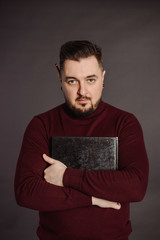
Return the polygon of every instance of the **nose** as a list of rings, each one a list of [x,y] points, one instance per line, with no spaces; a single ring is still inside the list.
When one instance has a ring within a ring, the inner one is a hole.
[[[87,92],[87,91],[86,87],[85,82],[80,82],[78,88],[78,94],[82,96],[85,96]]]

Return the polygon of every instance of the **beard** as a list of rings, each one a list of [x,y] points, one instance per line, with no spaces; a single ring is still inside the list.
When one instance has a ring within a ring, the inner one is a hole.
[[[83,118],[88,116],[92,114],[97,108],[101,100],[101,96],[98,100],[94,105],[89,97],[81,96],[77,98],[76,101],[77,101],[82,98],[89,100],[91,104],[90,103],[90,107],[86,109],[86,107],[85,109],[86,103],[82,103],[80,104],[81,106],[80,108],[73,105],[65,98],[65,102],[67,107],[71,112],[74,116]]]

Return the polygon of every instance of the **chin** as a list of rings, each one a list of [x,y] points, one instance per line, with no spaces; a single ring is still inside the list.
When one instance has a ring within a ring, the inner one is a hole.
[[[96,109],[98,105],[98,104],[93,105],[92,103],[90,104],[77,104],[73,105],[67,104],[69,108],[75,116],[80,117],[86,117],[93,113]]]
[[[98,101],[93,104],[92,101],[90,101],[86,103],[81,103],[74,101],[76,102],[72,103],[65,98],[65,101],[68,108],[72,113],[74,115],[78,117],[84,117],[88,116],[94,112],[97,108],[101,100],[101,98],[97,100]]]
[[[93,113],[95,110],[96,109],[91,108],[93,107],[85,109],[84,109],[72,107],[71,110],[74,115],[78,117],[86,117]]]
[[[75,105],[74,107],[82,111],[83,112],[87,111],[91,108],[94,108],[92,104],[77,104],[79,105]]]

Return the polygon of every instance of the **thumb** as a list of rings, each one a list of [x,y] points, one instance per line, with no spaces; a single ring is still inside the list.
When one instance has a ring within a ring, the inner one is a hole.
[[[55,162],[53,158],[51,158],[45,154],[43,154],[43,158],[47,163],[52,164]]]

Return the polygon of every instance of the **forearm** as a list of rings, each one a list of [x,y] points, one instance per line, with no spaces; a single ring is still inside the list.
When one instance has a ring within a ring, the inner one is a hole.
[[[62,187],[56,186],[46,182],[43,177],[43,172],[47,165],[42,158],[40,153],[36,152],[30,152],[29,149],[25,150],[25,146],[22,146],[22,149],[19,158],[16,171],[15,178],[15,194],[17,203],[22,206],[25,207],[41,211],[51,211],[71,209],[74,208],[90,206],[92,204],[91,197],[77,190],[72,189],[67,187]]]
[[[145,194],[147,186],[148,180],[148,173],[149,169],[148,160],[144,144],[143,139],[142,133],[140,128],[137,129],[139,131],[131,133],[129,137],[125,135],[121,141],[120,138],[119,151],[119,171],[99,171],[95,172],[87,170],[79,170],[75,169],[67,168],[65,172],[63,181],[65,186],[71,187],[89,195],[94,196],[112,201],[123,202],[130,202],[141,201]],[[123,140],[126,137],[127,140]]]
[[[145,194],[147,185],[147,175],[146,177],[142,179],[134,170],[118,171],[98,172],[84,171],[71,169],[67,169],[65,174],[64,183],[65,186],[69,186],[75,189],[77,189],[86,194],[100,198],[106,199],[111,201],[124,202],[130,202],[141,201],[143,198]],[[72,180],[68,177],[72,175]]]
[[[91,206],[92,204],[91,197],[90,197],[85,194],[80,192],[81,191],[76,190],[66,187],[59,187],[48,183],[43,180],[39,177],[31,175],[29,177],[29,175],[23,178],[19,178],[17,172],[15,180],[15,194],[17,203],[21,206],[41,211],[53,211],[70,209],[74,208]]]
[[[92,205],[94,205],[103,208],[111,208],[119,210],[122,207],[119,203],[106,200],[94,197],[94,196],[90,197],[76,190],[70,188],[60,187],[48,183],[38,178],[31,176],[24,179],[20,181],[21,183],[20,182],[19,184],[17,172],[15,180],[15,192],[17,203],[21,206],[41,211],[54,211],[65,210],[82,207],[88,207]]]
[[[47,135],[43,125],[39,119],[35,118],[30,122],[27,128],[25,133],[18,161],[17,166],[15,177],[15,195],[17,203],[22,206],[33,209],[41,211],[52,211],[68,209],[76,208],[81,207],[92,206],[91,197],[77,190],[72,189],[67,187],[60,187],[47,183],[44,179],[44,170],[46,169],[47,165],[43,159],[41,154],[45,153],[49,155],[49,138]]]
[[[92,205],[94,205],[98,206],[102,208],[112,208],[118,210],[121,208],[121,204],[119,203],[106,200],[94,197],[93,195],[92,198]]]

